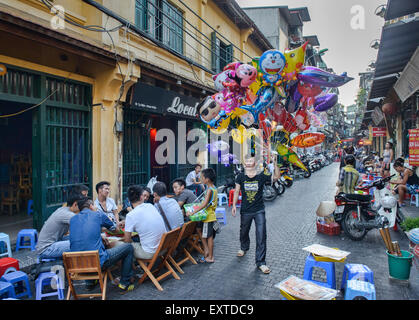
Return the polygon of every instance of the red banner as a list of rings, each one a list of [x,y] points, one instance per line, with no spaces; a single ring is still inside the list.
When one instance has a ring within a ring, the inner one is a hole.
[[[419,129],[410,129],[409,131],[408,129],[409,135],[409,165],[414,166],[419,166]]]
[[[387,135],[387,133],[386,128],[374,127],[372,129],[372,133],[373,137],[386,137]]]

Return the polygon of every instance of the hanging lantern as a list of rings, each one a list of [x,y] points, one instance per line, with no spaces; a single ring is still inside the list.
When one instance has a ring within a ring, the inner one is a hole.
[[[386,103],[382,106],[382,110],[385,114],[390,115],[392,115],[396,113],[397,108],[395,104],[393,103]]]

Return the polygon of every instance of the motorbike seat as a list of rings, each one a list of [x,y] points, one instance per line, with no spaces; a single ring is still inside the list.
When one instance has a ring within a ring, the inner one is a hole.
[[[351,200],[362,202],[370,202],[372,200],[372,196],[370,195],[352,194],[343,194],[343,195],[346,199]]]

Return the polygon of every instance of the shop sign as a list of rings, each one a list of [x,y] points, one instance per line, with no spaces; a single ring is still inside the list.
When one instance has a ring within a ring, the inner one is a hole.
[[[176,92],[142,83],[138,83],[135,85],[132,103],[133,108],[160,114],[171,114],[185,118],[189,118],[198,119],[198,112],[197,107],[199,103],[199,99],[192,97],[183,95]]]
[[[409,131],[408,129],[409,137],[409,165],[414,166],[419,166],[419,129],[410,129]]]
[[[387,136],[387,132],[386,128],[374,127],[372,129],[372,133],[373,137],[385,137]]]

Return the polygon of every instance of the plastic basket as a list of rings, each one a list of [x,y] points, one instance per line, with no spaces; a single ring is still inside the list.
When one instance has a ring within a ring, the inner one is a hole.
[[[316,220],[317,232],[326,234],[331,235],[339,235],[341,232],[340,225],[334,222],[333,222],[329,224],[322,224],[317,221]]]
[[[390,276],[397,279],[402,280],[408,280],[410,276],[410,271],[412,264],[413,257],[413,253],[403,250],[401,250],[402,255],[401,257],[390,254],[387,250],[389,272]]]

